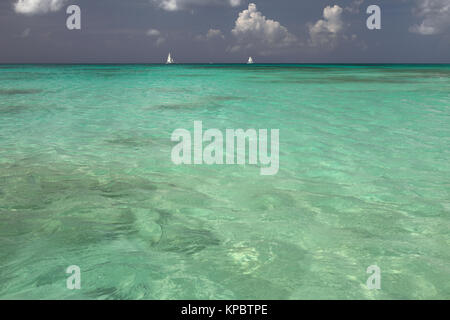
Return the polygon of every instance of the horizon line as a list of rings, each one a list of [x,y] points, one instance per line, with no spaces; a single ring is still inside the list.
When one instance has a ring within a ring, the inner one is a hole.
[[[391,62],[319,62],[314,62],[310,63],[306,62],[264,62],[251,64],[238,62],[195,62],[177,63],[169,64],[161,62],[157,63],[151,62],[4,62],[0,62],[0,65],[165,65],[169,66],[184,65],[245,65],[249,66],[266,65],[450,65],[450,62],[407,62],[403,63]]]

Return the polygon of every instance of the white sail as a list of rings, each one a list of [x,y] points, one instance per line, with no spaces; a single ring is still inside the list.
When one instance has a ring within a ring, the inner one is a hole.
[[[247,64],[253,64],[254,62],[252,57],[249,57]]]
[[[174,62],[173,57],[172,59],[171,53],[169,53],[166,64],[173,64]]]

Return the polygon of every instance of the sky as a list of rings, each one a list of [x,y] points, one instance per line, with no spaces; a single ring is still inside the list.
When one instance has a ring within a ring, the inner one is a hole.
[[[250,55],[259,63],[450,63],[450,0],[230,0],[0,0],[0,63],[163,63],[170,51],[177,63],[245,63]],[[65,23],[70,15],[65,12],[70,5],[77,5],[81,10],[81,30],[69,30]],[[366,11],[370,5],[378,5],[381,10],[381,29],[368,30],[366,22],[370,15]]]

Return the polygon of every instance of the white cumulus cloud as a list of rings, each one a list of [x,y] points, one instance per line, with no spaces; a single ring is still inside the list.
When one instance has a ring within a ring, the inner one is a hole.
[[[336,44],[339,36],[344,28],[344,24],[342,18],[343,9],[337,5],[332,6],[334,7],[329,6],[325,7],[323,11],[323,19],[318,20],[316,23],[308,25],[310,40],[310,44],[313,46],[327,46],[334,47]]]
[[[147,35],[150,36],[158,36],[162,33],[159,30],[155,29],[150,29],[147,31]]]
[[[156,39],[156,43],[155,41],[156,46],[161,46],[159,45],[163,44],[166,40],[164,36],[163,37],[160,31],[156,29],[149,29],[146,33],[146,35],[155,39]]]
[[[201,41],[216,39],[224,39],[225,37],[220,29],[209,29],[206,35],[199,35],[194,39]]]
[[[450,0],[418,0],[416,8],[413,10],[416,15],[422,19],[421,23],[411,26],[409,30],[411,32],[423,35],[431,35],[443,33],[445,31],[450,27]]]
[[[68,0],[17,0],[14,4],[14,9],[17,13],[29,15],[38,14],[57,11],[61,9]]]
[[[206,38],[209,39],[220,37],[220,38],[224,38],[224,36],[221,31],[222,30],[216,29],[209,29],[208,33],[206,34]]]
[[[229,2],[232,7],[236,7],[241,5],[243,1],[244,0],[229,0]]]
[[[230,51],[238,51],[244,49],[254,49],[260,51],[261,54],[267,54],[271,51],[291,46],[295,44],[297,40],[295,36],[289,32],[287,28],[282,25],[278,22],[267,18],[259,11],[254,3],[250,3],[247,9],[240,12],[238,17],[232,30],[232,34],[237,41],[237,44],[232,47]]]
[[[207,33],[205,35],[201,34],[195,37],[195,40],[200,41],[218,40],[222,40],[225,39],[225,35],[223,34],[221,30],[217,29],[209,29]]]
[[[218,5],[224,5],[234,7],[240,6],[244,0],[152,0],[157,6],[167,11],[176,11],[186,9],[195,6]]]
[[[361,6],[364,2],[364,0],[353,0],[350,5],[349,4],[346,8],[345,6],[345,10],[351,13],[360,13],[360,8]]]
[[[30,35],[31,31],[31,29],[30,28],[26,28],[21,34],[20,37],[25,38],[26,38]]]

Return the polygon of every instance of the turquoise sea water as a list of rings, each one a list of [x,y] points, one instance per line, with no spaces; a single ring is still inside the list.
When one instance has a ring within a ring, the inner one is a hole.
[[[55,299],[450,299],[450,66],[441,66],[173,65],[78,65],[74,66],[4,65],[0,67],[0,299]],[[260,176],[258,166],[175,166],[171,161],[171,134],[177,127],[192,130],[194,121],[203,121],[204,129],[254,128],[280,129],[280,170],[276,176]],[[77,264],[81,269],[81,290],[66,290],[66,267]],[[368,290],[366,268],[378,264],[382,275],[381,290]]]

